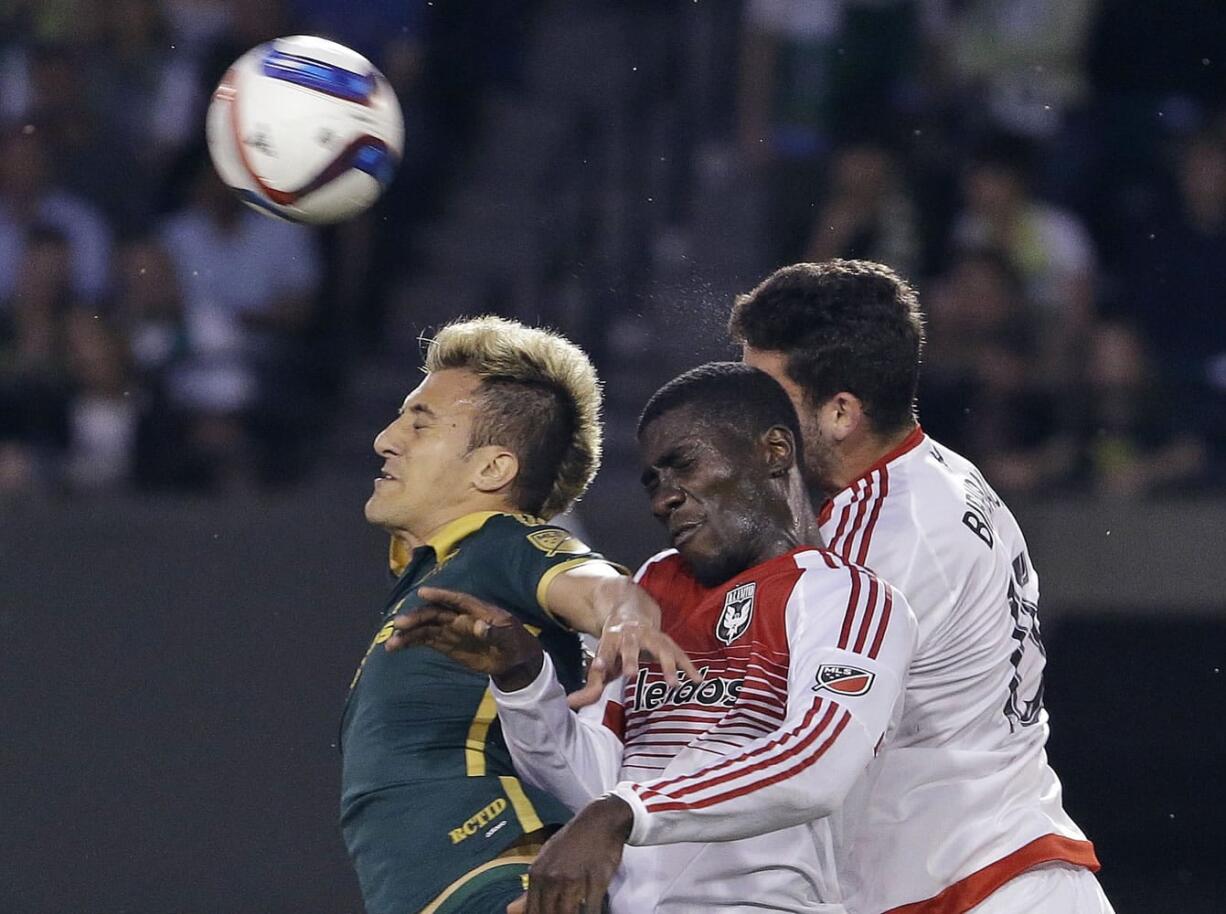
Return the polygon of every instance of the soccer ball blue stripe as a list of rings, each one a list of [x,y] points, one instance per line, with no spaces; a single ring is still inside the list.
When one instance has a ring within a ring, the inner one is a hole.
[[[262,64],[262,71],[265,76],[285,81],[335,97],[357,103],[366,103],[375,89],[376,82],[374,74],[361,74],[317,60],[272,49],[268,52]]]
[[[397,164],[396,158],[389,148],[383,142],[365,144],[357,150],[352,167],[368,174],[375,178],[382,186],[386,186],[392,180]]]

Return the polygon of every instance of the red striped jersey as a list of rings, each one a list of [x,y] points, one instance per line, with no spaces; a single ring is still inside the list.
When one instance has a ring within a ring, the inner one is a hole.
[[[841,894],[833,863],[841,803],[893,728],[915,639],[915,621],[904,597],[868,571],[825,550],[803,546],[747,570],[716,588],[703,588],[672,549],[652,559],[639,572],[638,581],[662,605],[664,630],[693,658],[704,679],[668,687],[657,664],[647,664],[634,678],[610,685],[600,704],[577,715],[568,713],[562,691],[546,668],[533,686],[515,693],[494,692],[505,736],[520,775],[577,809],[609,789],[632,806],[635,821],[611,896],[614,912],[842,912]]]
[[[1038,581],[1019,527],[1009,510],[970,462],[929,438],[918,427],[903,443],[821,508],[821,531],[831,553],[874,570],[905,594],[919,625],[898,731],[850,795],[844,808],[846,827],[839,849],[839,876],[853,914],[962,914],[1018,873],[1043,862],[1058,861],[1098,869],[1093,848],[1062,808],[1060,783],[1045,759],[1048,719],[1042,701],[1044,654],[1037,615]]]

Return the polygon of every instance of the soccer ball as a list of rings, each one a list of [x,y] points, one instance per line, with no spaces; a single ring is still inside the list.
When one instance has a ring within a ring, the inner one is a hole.
[[[297,222],[324,224],[345,220],[370,206],[391,181],[403,150],[403,120],[395,94],[385,77],[359,53],[334,42],[311,36],[279,38],[248,51],[229,68],[215,91],[207,113],[206,130],[211,159],[220,177],[244,202],[263,213]]]

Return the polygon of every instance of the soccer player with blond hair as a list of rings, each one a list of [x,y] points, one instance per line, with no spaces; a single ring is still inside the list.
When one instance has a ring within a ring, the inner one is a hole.
[[[658,629],[659,608],[615,567],[550,520],[580,498],[599,468],[601,438],[599,381],[589,360],[575,345],[553,333],[491,316],[451,323],[429,341],[424,364],[426,375],[373,444],[384,463],[365,508],[367,520],[391,533],[394,586],[380,613],[374,637],[353,678],[341,722],[342,779],[341,822],[345,841],[357,872],[368,914],[500,914],[521,891],[536,848],[571,815],[557,799],[520,781],[499,728],[487,678],[428,648],[401,644],[393,619],[430,603],[431,587],[464,591],[504,607],[538,636],[566,690],[581,686],[583,660],[577,632],[600,635],[607,625],[630,659],[645,648],[672,672],[678,662],[696,676],[693,666]]]

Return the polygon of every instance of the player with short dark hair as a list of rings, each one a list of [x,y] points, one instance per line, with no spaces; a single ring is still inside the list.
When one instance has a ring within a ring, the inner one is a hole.
[[[595,912],[609,882],[612,914],[744,914],[766,912],[841,914],[840,889],[832,858],[841,822],[832,815],[893,731],[916,630],[906,599],[865,570],[805,543],[813,518],[798,465],[797,419],[787,396],[769,376],[741,363],[716,363],[690,371],[661,389],[648,404],[638,425],[644,483],[655,514],[676,546],[650,560],[638,574],[640,584],[661,603],[663,628],[694,658],[703,676],[669,687],[658,664],[648,662],[633,679],[612,682],[596,705],[572,714],[540,644],[509,613],[472,596],[431,591],[435,606],[397,622],[412,643],[429,644],[490,676],[508,746],[523,778],[550,791],[579,814],[546,845],[532,869],[525,909],[529,914]]]
[[[563,688],[574,691],[583,679],[578,631],[599,635],[607,618],[619,623],[616,637],[635,658],[641,642],[672,669],[680,658],[655,626],[659,610],[614,567],[549,519],[567,508],[584,490],[596,472],[600,452],[599,387],[592,365],[577,347],[555,334],[496,318],[481,318],[445,326],[428,345],[425,379],[405,400],[399,414],[374,440],[385,465],[366,507],[366,519],[393,534],[392,567],[397,576],[369,649],[353,678],[341,723],[342,777],[341,824],[369,914],[504,914],[507,903],[519,894],[534,850],[570,813],[550,794],[520,782],[500,731],[487,679],[428,649],[404,648],[395,632],[396,615],[428,603],[429,585],[459,588],[498,602],[537,634]]]
[[[824,497],[818,519],[823,540],[832,551],[881,575],[906,595],[919,621],[919,637],[898,738],[881,753],[870,774],[848,799],[838,868],[850,911],[863,914],[1022,914],[1035,911],[1099,914],[1112,910],[1092,873],[1099,867],[1093,846],[1062,808],[1060,782],[1046,761],[1047,714],[1043,707],[1044,652],[1037,615],[1038,581],[1018,523],[971,462],[924,435],[914,408],[924,330],[915,293],[901,277],[882,264],[838,260],[781,268],[735,302],[729,326],[748,363],[770,373],[789,393],[804,429],[807,483]]]

